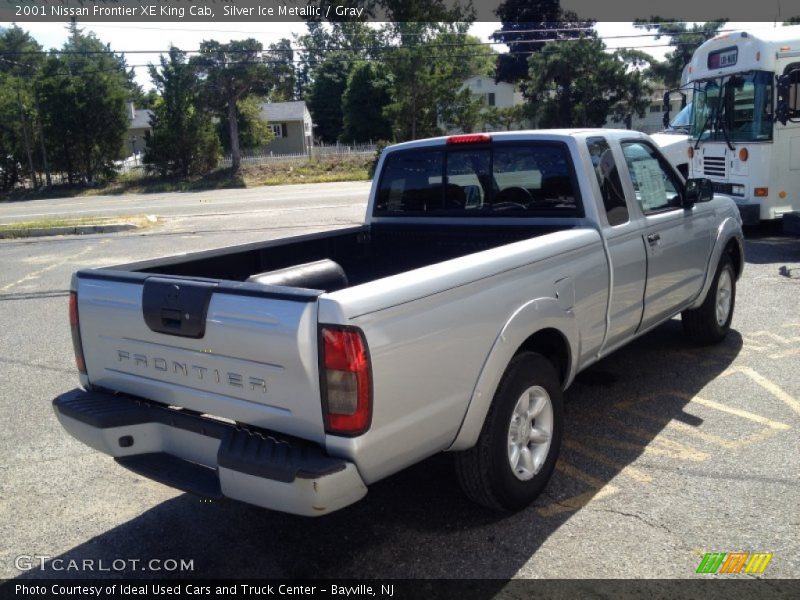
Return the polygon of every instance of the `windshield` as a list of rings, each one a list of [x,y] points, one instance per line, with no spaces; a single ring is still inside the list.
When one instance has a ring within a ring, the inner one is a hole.
[[[760,141],[772,139],[772,112],[773,78],[771,73],[762,71],[752,71],[733,75],[699,81],[693,97],[690,134],[692,139],[704,141],[723,141],[727,138],[732,141]]]
[[[683,109],[681,109],[670,124],[670,127],[674,129],[689,128],[691,123],[691,119],[692,103],[688,103]]]

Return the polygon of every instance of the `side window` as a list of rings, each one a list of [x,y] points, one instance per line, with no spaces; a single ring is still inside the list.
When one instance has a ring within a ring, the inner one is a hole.
[[[681,207],[681,187],[676,176],[669,169],[653,148],[646,143],[638,142],[622,142],[622,148],[633,185],[637,201],[645,214]]]
[[[789,110],[788,115],[789,119],[795,120],[800,119],[800,64],[792,64],[786,71],[789,76]]]
[[[611,226],[619,225],[629,221],[629,213],[616,164],[610,148],[605,138],[601,137],[593,137],[586,140],[589,152],[601,192],[604,206],[608,221]]]
[[[396,152],[387,157],[383,170],[376,205],[376,211],[393,213],[424,212],[442,209],[442,180],[443,156],[441,151],[430,151],[428,152]]]

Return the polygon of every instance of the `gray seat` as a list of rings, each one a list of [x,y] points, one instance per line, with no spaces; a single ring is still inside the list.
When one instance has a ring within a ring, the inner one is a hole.
[[[329,259],[324,259],[252,275],[245,281],[265,285],[296,287],[328,291],[334,291],[348,287],[348,279],[342,267],[337,263]]]

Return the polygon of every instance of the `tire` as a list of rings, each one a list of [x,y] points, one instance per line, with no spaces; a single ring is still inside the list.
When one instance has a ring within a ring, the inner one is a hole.
[[[544,489],[553,472],[560,449],[563,430],[563,407],[561,386],[557,372],[552,363],[538,353],[521,352],[511,360],[502,378],[485,420],[477,443],[472,449],[456,454],[455,463],[459,483],[468,497],[475,502],[489,508],[501,511],[516,511],[529,505]],[[531,420],[520,418],[523,396],[528,399],[528,418],[541,408]],[[512,467],[513,454],[512,445],[517,447],[517,468]],[[527,459],[520,448],[526,440],[529,445]],[[549,443],[545,444],[543,435],[549,431]]]
[[[721,258],[711,286],[702,305],[695,309],[683,311],[681,316],[684,332],[691,341],[700,345],[708,345],[721,342],[728,334],[734,311],[736,291],[736,279],[734,267],[730,257],[726,252]]]

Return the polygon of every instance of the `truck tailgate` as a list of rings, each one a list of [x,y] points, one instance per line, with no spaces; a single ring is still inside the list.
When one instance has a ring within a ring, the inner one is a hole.
[[[194,411],[324,443],[324,428],[320,398],[317,357],[317,304],[315,294],[270,294],[244,284],[227,285],[178,277],[149,277],[135,273],[132,277],[112,277],[82,271],[76,278],[81,335],[90,384]],[[159,320],[163,314],[165,327],[153,330],[153,312]],[[205,295],[205,306],[200,309],[190,300]],[[184,318],[198,328],[182,330],[180,320]],[[173,332],[168,328],[173,318],[178,327]]]

